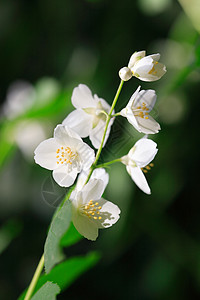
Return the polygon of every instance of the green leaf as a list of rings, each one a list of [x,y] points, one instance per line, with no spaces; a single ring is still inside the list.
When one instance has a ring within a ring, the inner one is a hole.
[[[100,257],[99,253],[97,252],[92,252],[84,256],[79,256],[70,258],[56,266],[51,270],[49,274],[45,274],[41,276],[35,288],[35,292],[39,290],[46,282],[51,281],[52,281],[58,284],[62,291],[68,287],[83,273],[85,272],[92,267],[97,263]],[[25,296],[26,292],[26,290],[25,290],[22,295],[17,299],[19,300],[23,300]]]
[[[61,250],[60,245],[60,240],[67,230],[70,224],[71,220],[71,203],[69,200],[65,201],[68,197],[69,198],[70,193],[68,193],[68,194],[64,200],[65,202],[64,203],[56,212],[51,223],[47,238],[45,243],[44,250],[45,267],[46,273],[49,273],[53,266],[58,263],[65,258]]]
[[[79,234],[79,233],[75,228],[72,222],[71,223],[67,231],[62,238],[60,244],[63,247],[68,247],[76,243],[83,238],[83,236]]]
[[[32,300],[43,300],[41,299],[48,300],[54,300],[56,299],[56,295],[59,294],[60,290],[60,289],[57,284],[55,284],[51,282],[46,282],[37,292],[31,299]]]

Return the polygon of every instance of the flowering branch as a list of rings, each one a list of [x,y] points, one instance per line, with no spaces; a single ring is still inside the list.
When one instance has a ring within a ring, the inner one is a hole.
[[[161,54],[155,54],[147,56],[145,51],[141,51],[134,53],[131,57],[127,67],[122,68],[119,72],[121,80],[113,101],[111,107],[104,99],[100,98],[96,95],[93,96],[89,88],[85,85],[81,84],[73,90],[72,99],[72,104],[76,109],[67,116],[62,123],[57,126],[54,131],[54,137],[41,142],[35,150],[35,162],[47,169],[53,171],[53,178],[60,186],[68,187],[73,185],[80,172],[74,191],[73,187],[63,200],[58,209],[53,216],[53,220],[59,230],[56,236],[56,241],[50,243],[49,248],[54,260],[50,262],[49,270],[60,260],[55,257],[56,250],[60,239],[67,229],[71,220],[79,233],[89,240],[95,241],[98,236],[98,230],[104,228],[108,228],[117,222],[120,216],[120,210],[118,206],[109,201],[101,198],[108,183],[109,176],[103,168],[117,162],[123,163],[126,167],[128,173],[137,186],[146,194],[150,194],[151,192],[146,179],[143,173],[150,169],[151,163],[158,151],[157,144],[145,136],[136,143],[125,156],[97,165],[100,155],[109,135],[114,118],[120,115],[128,120],[136,130],[145,134],[155,134],[160,130],[160,126],[149,114],[153,108],[157,98],[154,90],[140,90],[140,86],[133,94],[126,107],[119,112],[115,114],[114,109],[124,83],[134,76],[143,81],[155,81],[161,78],[165,74],[166,70],[165,66],[158,62]],[[24,300],[30,300],[44,265],[44,254],[39,263],[30,285]],[[98,149],[96,155],[93,149],[81,140],[86,137],[89,137],[94,148]],[[57,224],[56,222],[59,218],[59,213],[67,222]],[[65,211],[65,205],[68,198],[70,203],[69,210]],[[45,250],[45,269],[47,265],[46,254],[47,250]],[[48,233],[47,239],[51,240]]]

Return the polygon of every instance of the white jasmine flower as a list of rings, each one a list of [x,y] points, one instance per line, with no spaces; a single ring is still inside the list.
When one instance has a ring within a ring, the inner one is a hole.
[[[123,68],[119,71],[119,75],[122,80],[125,80],[125,79],[122,78],[129,78],[127,80],[131,79],[130,75],[130,71],[131,71],[132,75],[138,78],[143,81],[155,81],[159,79],[166,73],[166,66],[158,62],[160,58],[160,54],[159,53],[146,56],[146,52],[144,51],[138,51],[140,52],[135,52],[131,57],[128,64],[128,68],[127,69]],[[129,72],[128,69],[130,70]]]
[[[72,99],[72,103],[76,110],[69,114],[63,122],[63,124],[68,126],[71,128],[83,138],[89,136],[93,146],[97,149],[99,148],[103,135],[105,127],[106,121],[106,114],[104,113],[109,113],[110,107],[104,99],[100,98],[96,95],[92,96],[90,89],[84,84],[81,84],[73,90]],[[104,146],[110,133],[111,126],[114,120],[112,118],[109,124],[104,143]]]
[[[136,144],[130,150],[128,154],[128,155],[122,157],[121,159],[122,163],[126,165],[127,172],[128,172],[132,179],[139,188],[144,192],[148,194],[152,193],[151,192],[149,186],[143,173],[143,171],[146,172],[143,168],[150,169],[148,166],[150,163],[154,158],[158,150],[157,148],[157,144],[153,141],[145,137],[136,142]]]
[[[120,210],[118,206],[102,198],[101,197],[104,191],[105,187],[104,182],[99,179],[92,179],[84,186],[82,190],[77,193],[73,199],[71,197],[72,205],[72,220],[74,225],[78,232],[86,238],[93,241],[98,237],[98,229],[101,229],[110,227],[117,222],[119,218]]]
[[[82,170],[88,170],[94,161],[95,157],[94,150],[90,148],[87,144],[83,142],[79,135],[72,130],[66,126],[58,125],[54,131],[54,137],[41,142],[35,151],[35,162],[41,166],[49,170],[53,170],[53,177],[56,182],[61,186],[67,187],[72,185],[74,182],[78,173]]]
[[[140,132],[147,134],[153,134],[157,133],[160,129],[160,126],[149,114],[153,108],[155,104],[157,96],[154,90],[141,90],[140,92],[140,85],[138,88],[132,96],[129,101],[127,105],[120,113],[123,117],[126,117],[130,124],[131,124]]]

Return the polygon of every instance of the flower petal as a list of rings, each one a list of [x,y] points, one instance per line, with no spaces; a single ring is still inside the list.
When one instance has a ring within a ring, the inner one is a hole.
[[[34,158],[36,163],[45,168],[49,170],[52,170],[58,167],[57,165],[56,152],[60,145],[59,144],[56,140],[55,138],[50,138],[40,143],[34,152],[35,154]]]
[[[149,186],[143,173],[141,169],[139,168],[141,167],[136,167],[130,168],[132,167],[127,166],[127,170],[129,174],[130,174],[132,179],[135,183],[143,192],[147,194],[151,194],[151,192]]]
[[[101,143],[104,132],[105,126],[105,122],[102,120],[100,120],[95,128],[94,127],[90,133],[89,137],[91,141],[93,146],[97,149],[99,148]],[[103,146],[104,147],[106,143],[109,136],[112,124],[113,124],[114,118],[112,118],[109,123],[106,134]]]
[[[130,155],[131,159],[141,168],[149,164],[154,158],[158,150],[156,147],[157,147],[157,145],[153,140],[143,138],[136,142],[136,143],[134,146],[134,151],[131,149],[128,155]]]
[[[140,132],[147,134],[152,134],[159,133],[157,132],[161,129],[159,123],[157,123],[149,114],[148,119],[136,117],[138,123],[139,129],[140,127]]]
[[[98,179],[92,179],[84,186],[81,192],[82,194],[82,203],[84,204],[90,201],[91,200],[96,200],[100,199],[104,191],[105,187],[104,182],[102,180]]]
[[[71,186],[74,182],[76,178],[77,174],[78,173],[76,168],[72,168],[72,169],[69,173],[69,170],[67,165],[64,165],[58,168],[53,171],[53,177],[56,182],[61,186],[63,187],[67,187]]]
[[[104,185],[104,189],[105,189],[109,181],[109,174],[105,171],[106,170],[102,168],[98,168],[94,170],[91,176],[91,179],[101,179],[103,181]]]
[[[145,57],[138,61],[138,62],[132,69],[132,71],[142,77],[142,76],[146,76],[150,70],[151,70],[154,65],[153,63],[153,59],[152,58],[148,56],[149,57]]]
[[[139,131],[140,132],[141,132],[140,127],[138,124],[138,118],[136,117],[135,116],[131,108],[127,107],[126,110],[126,114],[124,114],[126,117],[129,123],[135,127],[135,129]]]
[[[83,216],[76,212],[76,209],[72,209],[72,221],[75,227],[80,234],[89,240],[95,241],[98,236],[98,228],[96,224],[90,220],[87,216]],[[72,203],[73,205],[73,202]]]
[[[150,57],[155,61],[159,61],[160,57],[160,54],[158,53],[155,54],[149,55],[148,54],[147,58]]]
[[[155,104],[157,98],[156,94],[154,90],[141,90],[135,98],[134,103],[134,107],[142,106],[142,105],[144,102],[149,110],[147,111],[150,112],[153,108]]]
[[[79,135],[84,138],[88,136],[90,131],[92,127],[92,116],[84,112],[84,111],[80,109],[72,111],[65,119],[64,118],[63,124],[69,127],[73,130]]]
[[[73,139],[78,139],[76,140],[82,141],[82,140],[78,134],[67,126],[59,124],[55,129],[54,132],[54,136],[61,144],[63,143],[67,145],[69,144],[70,145],[73,141]]]
[[[88,170],[91,166],[95,159],[95,153],[93,149],[85,143],[83,142],[78,142],[76,146],[76,151],[78,154],[82,163],[82,166],[83,170]]]
[[[99,100],[103,108],[103,110],[107,112],[108,114],[109,112],[111,107],[110,106],[103,98],[99,98],[95,93],[94,98],[97,102],[98,104]]]
[[[72,103],[75,108],[81,108],[96,107],[96,103],[97,104],[92,95],[91,91],[87,86],[83,84],[79,84],[78,87],[74,88],[72,96]]]
[[[138,86],[137,90],[134,92],[129,101],[127,105],[128,106],[126,107],[131,109],[133,104],[135,101],[135,100],[138,96],[141,86]]]
[[[135,52],[131,57],[128,64],[128,68],[132,68],[138,61],[144,57],[145,57],[146,53],[146,51],[138,51],[140,52]]]
[[[102,198],[98,200],[98,205],[102,207],[101,208],[99,211],[100,213],[99,215],[101,219],[97,218],[99,219],[95,220],[96,224],[97,222],[98,228],[106,228],[110,227],[117,222],[120,217],[119,214],[120,214],[120,210],[118,206],[109,201],[106,200]]]

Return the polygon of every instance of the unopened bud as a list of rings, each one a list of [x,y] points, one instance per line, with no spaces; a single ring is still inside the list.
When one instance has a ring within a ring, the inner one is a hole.
[[[124,81],[128,81],[133,75],[131,71],[128,67],[124,67],[120,69],[119,73],[119,77]]]

